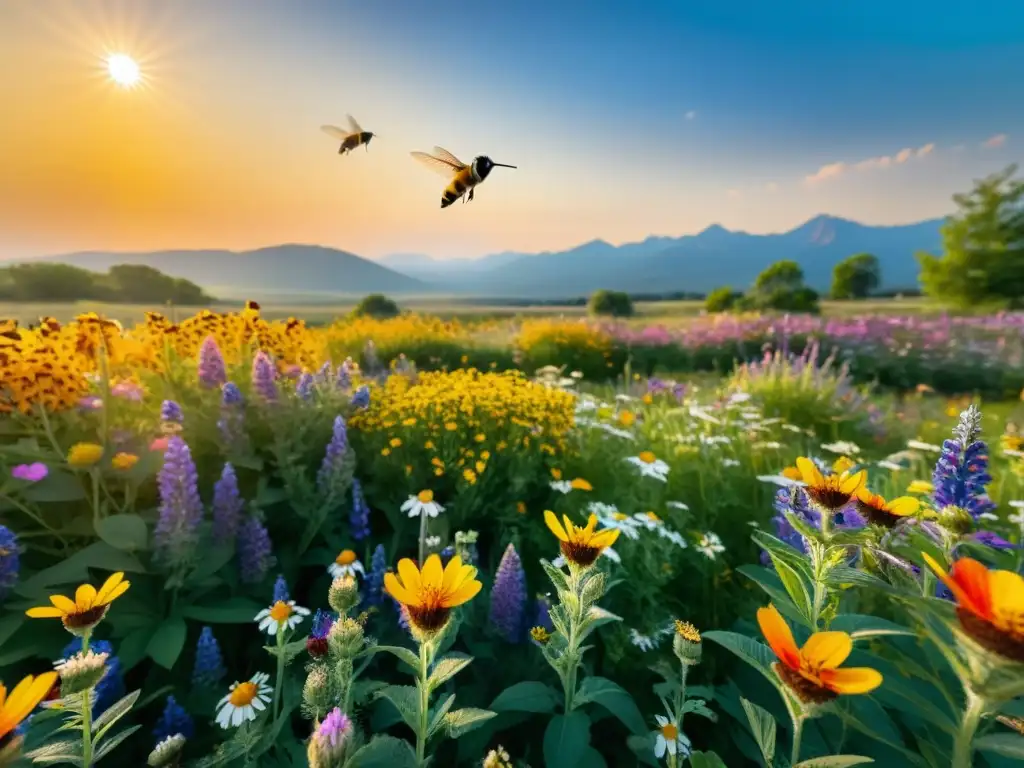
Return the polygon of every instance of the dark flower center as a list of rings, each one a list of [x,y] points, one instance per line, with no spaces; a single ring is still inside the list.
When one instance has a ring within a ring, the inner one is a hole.
[[[957,614],[964,632],[985,648],[1009,660],[1024,664],[1024,636],[1017,635],[1000,629],[963,608],[957,608]]]
[[[63,624],[69,629],[82,629],[94,626],[105,616],[109,606],[104,605],[91,608],[85,611],[78,612],[69,614],[63,618]]]
[[[773,668],[786,685],[794,692],[801,701],[808,703],[821,704],[836,699],[838,694],[831,690],[815,683],[782,663],[777,662],[773,664]]]
[[[560,546],[561,552],[568,561],[580,566],[585,567],[592,565],[600,554],[600,549],[591,545],[578,542],[567,542],[561,541]]]

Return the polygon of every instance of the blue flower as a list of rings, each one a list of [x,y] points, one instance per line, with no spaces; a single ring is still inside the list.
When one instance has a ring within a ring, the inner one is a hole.
[[[341,415],[337,415],[334,420],[332,428],[332,436],[326,448],[324,457],[317,475],[317,487],[320,492],[327,495],[336,490],[336,481],[339,477],[344,463],[348,446],[347,426],[345,420]]]
[[[20,570],[20,554],[18,541],[16,535],[6,527],[0,524],[0,604],[18,582]]]
[[[387,562],[385,549],[383,545],[377,545],[371,558],[370,571],[365,581],[365,602],[372,607],[382,605],[384,593],[384,577],[387,570]]]
[[[527,596],[525,573],[519,555],[511,542],[506,549],[499,564],[490,596],[490,622],[500,636],[508,642],[517,643],[523,639],[524,619]]]
[[[277,401],[278,393],[275,381],[277,374],[273,361],[265,351],[259,350],[256,354],[253,361],[251,378],[253,391],[266,402]]]
[[[241,521],[244,504],[239,492],[237,477],[233,466],[229,463],[225,463],[220,479],[215,483],[212,506],[213,510],[213,538],[219,544],[225,544],[235,540]]]
[[[203,518],[203,509],[198,490],[198,474],[188,446],[180,436],[174,435],[169,438],[168,446],[164,454],[164,463],[158,475],[158,487],[160,499],[159,517],[154,534],[154,548],[159,559],[166,563],[179,563],[191,557],[198,542],[198,528]]]
[[[199,687],[213,688],[217,687],[226,675],[222,654],[211,627],[204,625],[197,643],[192,678],[193,685]]]
[[[296,385],[296,394],[301,400],[308,401],[311,397],[314,390],[314,379],[312,374],[305,372],[300,377]]]
[[[988,472],[988,452],[986,444],[979,439],[981,432],[981,412],[976,406],[972,405],[960,414],[958,423],[953,431],[955,439],[944,441],[941,454],[933,472],[933,498],[936,508],[957,507],[966,511],[977,521],[982,514],[993,511],[996,506],[987,495],[986,486],[993,479]]]
[[[183,413],[179,404],[172,400],[163,400],[160,414],[162,422],[180,424],[183,422]]]
[[[92,652],[108,654],[106,665],[106,671],[94,690],[93,713],[95,717],[101,714],[125,695],[125,687],[123,677],[123,670],[119,659],[115,656],[111,643],[103,640],[91,640],[89,647]],[[82,651],[82,641],[81,637],[76,637],[63,649],[62,656],[67,659]]]
[[[179,733],[187,739],[193,737],[195,728],[193,720],[186,710],[178,704],[173,695],[167,697],[165,708],[153,731],[155,743],[159,743],[164,739]]]
[[[361,385],[354,393],[351,399],[351,403],[354,408],[364,409],[368,407],[370,403],[370,389],[365,385]]]
[[[370,510],[367,504],[363,493],[361,484],[357,478],[352,480],[352,508],[350,514],[350,530],[352,537],[355,541],[361,541],[370,536]]]
[[[238,541],[238,550],[240,577],[243,582],[251,584],[261,582],[275,562],[272,552],[272,544],[267,529],[257,517],[249,517],[243,524],[239,532]]]
[[[283,575],[279,575],[276,580],[274,586],[272,603],[282,602],[287,603],[290,599],[290,597],[287,583]]]

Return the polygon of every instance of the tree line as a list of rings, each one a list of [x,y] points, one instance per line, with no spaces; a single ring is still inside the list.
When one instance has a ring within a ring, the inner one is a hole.
[[[0,300],[26,302],[67,302],[90,300],[116,303],[149,304],[204,305],[214,300],[197,285],[185,279],[171,277],[151,267],[143,265],[116,265],[106,273],[94,272],[70,265],[55,263],[29,263],[0,268]]]

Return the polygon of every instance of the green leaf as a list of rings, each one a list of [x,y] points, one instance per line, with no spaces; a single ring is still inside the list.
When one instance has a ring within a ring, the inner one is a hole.
[[[575,710],[566,715],[557,715],[550,720],[544,735],[543,744],[544,761],[547,768],[581,768],[590,743],[590,720],[582,711]]]
[[[253,621],[256,614],[265,607],[251,600],[238,597],[233,597],[218,603],[203,606],[197,605],[186,606],[181,613],[187,618],[208,623],[248,623]]]
[[[713,630],[703,634],[704,638],[709,639],[721,645],[741,658],[756,669],[770,681],[774,687],[778,688],[779,682],[771,666],[777,659],[768,647],[743,635],[731,632]]]
[[[23,493],[24,498],[32,502],[45,503],[65,503],[87,499],[82,479],[73,474],[58,470],[53,470],[45,478],[25,489]]]
[[[874,589],[891,594],[898,592],[893,587],[877,577],[866,572],[846,566],[839,566],[830,570],[827,575],[827,583],[834,587],[839,587],[850,585]]]
[[[442,725],[442,721],[453,705],[457,696],[453,693],[431,710],[429,718],[428,733],[427,739],[431,738]]]
[[[408,742],[389,736],[374,736],[372,740],[352,755],[351,762],[346,764],[346,768],[416,768],[415,754]]]
[[[217,573],[230,562],[235,553],[235,547],[233,543],[225,544],[215,544],[211,541],[207,546],[201,549],[197,565],[187,576],[186,584],[198,584]]]
[[[186,639],[187,629],[185,621],[179,616],[173,616],[164,620],[151,637],[146,650],[147,655],[158,664],[168,670],[172,669],[182,650]]]
[[[50,743],[26,753],[24,757],[31,760],[33,764],[45,765],[49,764],[70,763],[76,765],[82,765],[82,749],[80,740],[67,740]]]
[[[848,632],[854,640],[861,640],[878,636],[915,636],[915,632],[908,628],[887,620],[873,616],[856,614],[843,614],[836,617],[831,623],[829,630]]]
[[[141,690],[136,690],[120,699],[103,712],[94,722],[91,729],[92,733],[96,735],[97,740],[101,739],[106,730],[132,709],[141,694]]]
[[[400,686],[390,685],[379,691],[376,697],[385,699],[393,705],[401,716],[404,722],[415,732],[419,729],[419,712],[420,702],[418,689],[412,686]]]
[[[115,514],[97,521],[96,532],[101,539],[116,549],[127,551],[142,551],[147,548],[148,540],[148,530],[145,522],[140,516],[131,514]]]
[[[127,728],[119,732],[102,743],[96,750],[94,756],[94,762],[98,762],[112,752],[119,745],[136,731],[142,727],[138,725]]]
[[[135,667],[147,654],[147,649],[156,627],[148,626],[133,630],[120,641],[117,648],[117,656],[121,663],[123,669],[127,671]]]
[[[789,596],[802,614],[810,621],[811,611],[811,599],[805,584],[796,570],[791,567],[788,563],[770,550],[769,555],[775,567],[777,574]]]
[[[462,654],[450,654],[437,661],[433,671],[430,676],[428,681],[430,689],[433,690],[443,684],[467,666],[473,661],[473,657]]]
[[[444,717],[444,723],[451,738],[458,738],[464,734],[475,729],[491,718],[495,717],[496,713],[491,711],[474,708],[465,708],[448,712]]]
[[[689,759],[691,768],[728,768],[717,754],[713,752],[706,752],[696,751],[691,754]]]
[[[776,722],[772,715],[759,706],[741,697],[740,702],[745,712],[751,731],[765,761],[765,764],[769,766],[773,765],[776,744],[777,728]]]
[[[778,574],[771,570],[759,565],[745,564],[740,566],[736,570],[756,583],[764,590],[771,599],[772,603],[785,615],[796,621],[806,624],[807,620],[801,609],[791,600]]]
[[[508,687],[497,696],[490,705],[490,709],[496,712],[516,712],[549,713],[553,712],[559,701],[554,690],[549,686],[543,683],[535,681],[524,681]]]
[[[283,646],[271,645],[262,646],[264,650],[274,657],[283,657],[285,666],[289,664],[301,653],[306,649],[306,639],[302,639],[285,643]]]
[[[602,677],[588,676],[583,681],[575,701],[580,704],[591,702],[601,705],[621,721],[632,733],[639,735],[648,731],[645,721],[631,695],[624,689],[612,681]]]
[[[851,766],[873,763],[875,761],[871,758],[852,755],[835,755],[808,759],[797,764],[792,768],[847,768]]]
[[[762,548],[768,551],[769,555],[784,561],[792,568],[809,581],[814,577],[807,557],[802,553],[780,539],[762,530],[754,530],[750,537]]]
[[[414,670],[418,670],[420,663],[418,656],[410,650],[406,648],[397,646],[375,645],[367,649],[368,653],[373,654],[381,652],[386,652],[393,655],[408,665]]]
[[[1014,733],[998,733],[982,736],[973,742],[975,749],[992,752],[1007,757],[1024,758],[1024,736]]]

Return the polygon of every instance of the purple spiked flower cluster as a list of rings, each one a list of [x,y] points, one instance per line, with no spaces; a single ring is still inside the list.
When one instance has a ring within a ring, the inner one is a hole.
[[[225,361],[215,338],[211,335],[205,338],[200,348],[198,358],[198,378],[202,386],[209,388],[221,387],[227,380]]]
[[[223,446],[228,449],[240,450],[245,447],[244,414],[243,406],[244,400],[242,394],[237,385],[232,382],[226,382],[222,388],[222,393],[220,415],[217,426]]]
[[[510,543],[505,550],[498,567],[490,597],[490,623],[501,637],[511,643],[520,642],[523,638],[525,609],[527,600],[527,589],[524,569],[514,545]]]
[[[261,521],[255,517],[249,517],[241,526],[238,536],[238,550],[240,578],[244,583],[253,584],[262,581],[275,562],[272,552],[272,544],[268,531]]]
[[[193,686],[211,688],[216,687],[226,675],[222,652],[210,626],[204,626],[197,642],[192,678]]]
[[[279,398],[275,380],[277,375],[273,361],[265,351],[259,349],[254,358],[252,368],[252,389],[258,396],[266,402],[274,402]]]
[[[158,475],[158,487],[160,499],[159,517],[154,536],[154,545],[158,557],[166,563],[174,564],[187,561],[195,552],[195,546],[198,542],[198,528],[203,516],[203,508],[198,489],[198,474],[188,446],[180,436],[174,435],[168,439],[168,447],[164,454],[164,463]]]
[[[179,404],[172,400],[164,400],[161,406],[160,417],[162,422],[166,424],[175,424],[180,425],[183,421],[183,412]]]
[[[370,509],[365,499],[360,481],[353,478],[352,485],[352,508],[350,514],[350,533],[355,541],[362,541],[370,535]]]
[[[231,463],[225,463],[220,479],[214,484],[213,506],[213,532],[214,540],[219,544],[224,544],[235,541],[240,524],[244,502],[240,495],[236,473]]]
[[[335,490],[334,486],[343,464],[348,447],[347,425],[342,415],[337,415],[334,420],[331,439],[327,446],[324,458],[317,476],[317,488],[323,495],[329,495]]]
[[[384,577],[387,571],[387,560],[385,548],[382,544],[378,544],[371,557],[370,570],[365,581],[365,589],[364,598],[366,603],[371,606],[378,606],[382,604],[384,594]]]
[[[11,530],[0,524],[0,604],[18,582],[20,570],[20,552],[17,537]]]
[[[303,372],[296,383],[296,394],[301,400],[306,401],[310,400],[314,392],[315,386],[314,378],[312,374],[308,372]]]
[[[972,405],[962,412],[954,432],[954,439],[943,441],[942,452],[933,471],[934,501],[937,509],[955,507],[965,510],[976,520],[982,515],[995,509],[995,505],[987,495],[986,486],[993,479],[988,471],[988,450],[986,444],[979,439],[981,432],[981,412],[976,406]]]
[[[350,358],[346,358],[338,368],[336,375],[335,384],[338,389],[344,391],[348,391],[352,384],[352,362]]]

